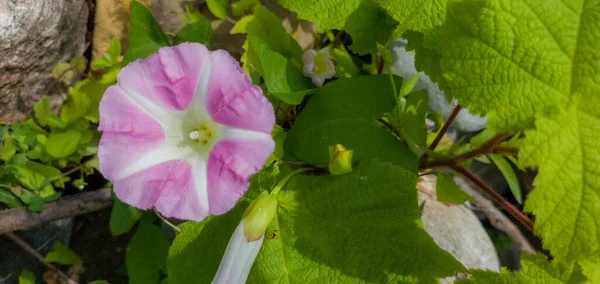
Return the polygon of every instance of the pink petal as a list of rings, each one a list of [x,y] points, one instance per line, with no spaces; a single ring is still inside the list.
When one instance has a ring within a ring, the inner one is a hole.
[[[104,131],[99,144],[98,153],[100,170],[107,179],[112,180],[116,179],[118,174],[131,164],[135,160],[139,159],[147,153],[161,145],[165,138],[164,132],[160,124],[117,86],[111,86],[106,91],[100,104],[100,116],[99,131]]]
[[[274,141],[270,138],[264,139],[234,139],[222,140],[217,143],[211,151],[208,163],[208,196],[210,211],[211,214],[222,214],[230,210],[243,195],[246,191],[249,185],[248,178],[261,169],[266,161],[273,151],[274,147]]]
[[[207,93],[206,101],[208,113],[212,116],[213,120],[219,124],[267,133],[270,133],[275,121],[274,111],[270,102],[263,96],[262,91],[259,87],[253,85],[249,77],[241,69],[238,62],[234,59],[226,52],[222,50],[218,50],[211,53],[211,71]]]
[[[202,190],[206,189],[201,180],[193,177],[203,170],[192,166],[189,162],[181,160],[172,160],[154,166],[127,177],[122,180],[114,181],[114,189],[117,196],[124,202],[136,207],[143,209],[148,209],[154,206],[163,216],[181,219],[201,221],[208,215],[208,208],[202,200]]]
[[[185,43],[172,47],[165,47],[160,49],[158,54],[153,55],[143,60],[138,60],[128,65],[120,71],[118,78],[119,84],[126,92],[133,92],[145,96],[151,100],[158,102],[165,107],[174,110],[182,110],[186,109],[192,100],[196,92],[202,68],[210,53],[204,45],[196,43]]]

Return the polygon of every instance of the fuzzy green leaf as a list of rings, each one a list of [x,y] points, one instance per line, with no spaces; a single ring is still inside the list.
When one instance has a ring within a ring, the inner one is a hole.
[[[394,107],[395,100],[390,81],[388,75],[376,75],[374,76],[359,76],[351,78],[337,80],[322,87],[311,99],[296,120],[284,143],[284,149],[298,159],[315,164],[329,164],[328,147],[332,145],[341,144],[347,148],[354,150],[353,161],[366,161],[377,159],[394,163],[409,171],[416,173],[417,163],[417,158],[403,143],[383,128],[379,126],[377,120]],[[396,86],[401,86],[401,79],[395,76]]]
[[[406,0],[400,1],[378,0],[370,0],[376,3],[386,11],[390,14],[389,15],[399,23],[397,28],[394,33],[394,38],[402,36],[405,30],[410,30],[424,32],[436,26],[440,25],[444,22],[446,10],[446,4],[447,0]]]

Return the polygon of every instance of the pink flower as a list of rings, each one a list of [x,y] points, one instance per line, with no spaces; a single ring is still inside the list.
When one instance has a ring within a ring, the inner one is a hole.
[[[103,133],[98,150],[100,169],[103,175],[113,183],[115,192],[119,199],[133,206],[143,209],[154,207],[166,217],[200,221],[210,214],[223,214],[233,207],[249,186],[248,178],[261,168],[274,149],[274,143],[270,135],[274,122],[274,112],[271,104],[240,68],[238,63],[226,52],[221,50],[210,52],[203,44],[185,43],[177,46],[161,48],[157,54],[134,62],[122,69],[118,77],[118,84],[107,89],[100,104],[100,129]]]
[[[313,83],[318,86],[322,86],[325,80],[331,78],[335,75],[335,67],[333,63],[330,58],[330,54],[329,49],[326,47],[318,51],[312,50],[307,50],[303,55],[303,72],[305,76],[310,77]]]

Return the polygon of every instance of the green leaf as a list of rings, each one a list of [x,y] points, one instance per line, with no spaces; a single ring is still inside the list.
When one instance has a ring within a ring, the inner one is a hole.
[[[63,245],[61,241],[56,241],[54,245],[53,250],[48,253],[45,258],[45,262],[56,262],[65,265],[81,264],[81,258],[73,251],[69,248]]]
[[[5,139],[2,139],[2,143],[0,146],[0,159],[7,162],[8,161],[14,156],[18,149],[17,145],[12,137],[9,137]]]
[[[54,193],[54,190],[50,182],[50,178],[49,178],[38,172],[28,165],[12,165],[18,171],[18,175],[17,179],[19,180],[20,184],[29,189],[33,191],[40,192],[41,197],[46,197]],[[26,203],[30,204],[30,203],[24,200]]]
[[[203,44],[208,44],[212,37],[212,30],[211,23],[205,18],[200,15],[201,19],[197,17],[193,23],[189,23],[176,33],[177,34],[174,39],[174,44],[179,44],[183,42],[195,42]]]
[[[14,208],[22,206],[22,204],[18,197],[17,197],[7,188],[1,185],[0,186],[0,203],[4,204],[10,208]]]
[[[596,218],[600,215],[600,175],[600,151],[597,146],[600,129],[600,102],[597,96],[588,98],[580,104],[575,103],[565,110],[560,110],[538,118],[536,122],[536,130],[525,131],[525,136],[519,155],[519,160],[524,167],[539,166],[539,172],[534,182],[535,189],[529,194],[524,209],[536,215],[535,232],[544,240],[543,244],[558,260],[569,262],[593,253],[600,251],[600,225]],[[597,112],[588,111],[586,108]]]
[[[270,49],[265,42],[257,37],[249,36],[248,39],[250,47],[257,55],[260,66],[254,68],[257,70],[262,70],[264,79],[266,83],[268,90],[276,97],[287,103],[296,105],[301,103],[305,95],[312,91],[313,86],[309,78],[305,77],[299,69],[289,60],[284,57],[280,54]]]
[[[346,47],[340,46],[342,47],[337,47],[333,48],[332,53],[333,60],[335,63],[335,75],[339,78],[348,78],[360,75],[360,69],[356,65],[351,57],[345,48]]]
[[[57,130],[50,133],[46,142],[44,148],[48,154],[55,158],[62,158],[66,157],[70,155],[76,151],[82,134],[79,130],[73,127],[63,130]]]
[[[357,10],[359,6],[363,3],[363,0],[348,0],[344,1],[326,0],[279,0],[278,3],[285,8],[297,13],[299,18],[308,20],[317,23],[318,32],[323,32],[329,29],[343,29],[350,14]]]
[[[600,283],[600,253],[598,253],[583,259],[579,261],[580,266],[582,267],[583,273],[587,278],[590,284],[591,283]]]
[[[291,60],[298,66],[302,64],[302,56],[303,52],[296,40],[289,35],[283,26],[281,21],[277,15],[260,5],[256,5],[253,10],[253,15],[251,15],[244,17],[238,21],[231,31],[232,34],[242,33],[259,38],[267,45],[269,49],[280,54],[284,57]]]
[[[227,14],[227,10],[229,5],[229,0],[206,0],[207,5],[212,14],[216,17],[220,19],[222,19],[226,18]]]
[[[119,39],[115,36],[111,41],[111,43],[107,51],[104,53],[102,58],[97,59],[92,62],[91,66],[92,70],[98,70],[106,68],[110,68],[119,64],[119,57],[121,54],[121,45]]]
[[[393,31],[397,25],[397,22],[389,17],[379,6],[369,1],[362,1],[355,11],[348,15],[344,29],[352,36],[353,42],[349,47],[353,52],[360,54],[364,54],[377,52],[377,44],[386,45]]]
[[[425,122],[426,116],[428,109],[428,98],[429,98],[427,90],[420,90],[413,93],[407,97],[404,113],[402,117],[402,130],[403,136],[407,137],[414,143],[423,149],[427,147],[426,141],[427,133],[427,128]]]
[[[38,122],[43,126],[60,127],[60,128],[65,127],[65,125],[58,116],[51,112],[50,108],[49,97],[44,95],[41,99],[34,103],[34,113]]]
[[[83,80],[77,83],[73,88],[69,90],[69,95],[65,104],[62,108],[60,116],[62,121],[66,124],[70,124],[81,118],[85,118],[91,122],[97,123],[99,120],[99,103],[103,95],[107,88],[115,83],[119,70],[116,69],[106,73],[99,79],[92,78]]]
[[[519,204],[522,204],[522,192],[519,181],[515,173],[513,168],[510,164],[504,157],[497,155],[488,155],[488,156],[500,171],[506,180],[513,195]]]
[[[400,89],[398,96],[400,97],[404,97],[411,93],[415,86],[418,81],[419,77],[419,73],[417,73],[406,82],[403,82],[403,84]]]
[[[134,225],[141,216],[142,212],[136,208],[135,208],[124,203],[116,197],[114,197],[114,205],[112,209],[109,224],[110,230],[112,235],[114,236],[122,234],[128,232]]]
[[[131,239],[126,252],[126,263],[130,283],[158,283],[161,270],[165,269],[168,251],[170,243],[159,227],[155,226],[151,222],[142,220],[135,233]]]
[[[462,204],[468,201],[475,202],[475,199],[471,196],[467,194],[458,187],[451,176],[441,173],[437,175],[436,184],[436,192],[437,200],[441,202],[451,203],[456,204]]]
[[[263,245],[249,275],[248,283],[385,283],[414,282],[418,279],[425,282],[466,270],[449,253],[439,248],[428,234],[419,225],[420,219],[415,188],[416,176],[400,168],[387,163],[376,162],[359,166],[351,173],[339,176],[295,176],[277,196],[279,204],[276,217],[267,230]],[[222,216],[215,216],[201,223],[186,223],[175,240],[170,252],[169,264],[169,283],[209,283],[216,272],[229,238],[240,220],[248,201],[244,199],[233,210]]]
[[[460,280],[455,283],[459,284],[479,283],[486,284],[561,284],[568,283],[572,276],[573,272],[561,266],[555,261],[551,263],[542,254],[531,255],[527,254],[523,254],[521,260],[522,270],[517,272],[509,271],[503,267],[502,273],[497,273],[489,271],[475,270],[470,270],[471,279]]]
[[[568,4],[559,2],[548,5],[547,0],[536,0],[468,1],[449,1],[446,22],[442,29],[443,35],[437,41],[437,51],[441,56],[439,63],[446,79],[449,91],[459,99],[462,105],[472,111],[489,115],[488,124],[497,129],[515,129],[532,126],[535,115],[552,107],[566,106],[574,95],[595,96],[598,92],[599,84],[597,80],[600,61],[596,60],[600,54],[600,39],[597,35],[600,7],[598,0],[572,1]]]
[[[394,32],[394,38],[397,38],[403,35],[407,29],[424,32],[443,23],[445,19],[446,5],[447,0],[408,0],[400,1],[378,0],[371,0],[387,11],[392,18],[399,22],[397,29]]]
[[[378,159],[391,162],[415,174],[417,170],[417,158],[400,140],[378,125],[377,121],[385,112],[389,112],[395,104],[395,100],[388,75],[377,75],[375,76],[361,76],[333,81],[321,88],[310,100],[296,120],[284,143],[284,149],[298,159],[314,164],[328,164],[328,147],[332,145],[341,144],[347,148],[354,150],[353,160],[365,162],[374,159]],[[396,85],[400,87],[401,79],[395,76]]]
[[[123,66],[124,66],[137,59],[142,59],[156,53],[161,47],[170,45],[168,39],[152,15],[151,11],[143,4],[137,1],[132,1],[130,8],[129,46],[123,60]]]
[[[256,5],[260,4],[259,0],[241,0],[239,1],[231,4],[232,12],[233,15],[237,17],[242,16],[246,11],[250,9]]]
[[[35,284],[36,282],[36,278],[34,274],[30,270],[24,269],[21,272],[20,276],[19,274],[19,284]]]

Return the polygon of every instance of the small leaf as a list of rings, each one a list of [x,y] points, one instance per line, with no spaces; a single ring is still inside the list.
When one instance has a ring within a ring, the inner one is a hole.
[[[58,130],[51,132],[46,143],[44,147],[47,153],[56,158],[62,158],[66,157],[70,155],[76,151],[82,134],[79,130],[71,127],[65,130]]]
[[[203,44],[208,44],[212,37],[212,30],[211,23],[203,17],[198,19],[194,22],[188,24],[178,31],[174,39],[174,44],[179,44],[183,42],[195,42]]]
[[[522,192],[519,181],[515,173],[513,168],[507,160],[502,156],[492,154],[488,156],[500,171],[506,180],[513,195],[519,204],[522,204]]]
[[[163,233],[160,228],[147,221],[142,220],[137,230],[131,239],[126,252],[126,263],[130,283],[158,283],[161,270],[165,269],[169,245],[169,241]]]
[[[8,162],[18,150],[17,146],[12,137],[8,137],[7,139],[3,139],[1,144],[0,147],[0,159],[4,161]]]
[[[255,69],[263,71],[263,76],[269,91],[276,97],[287,103],[296,105],[301,103],[305,95],[313,91],[313,86],[309,78],[305,77],[299,69],[290,61],[280,54],[270,49],[265,42],[257,37],[249,36],[248,39],[251,47],[257,55],[260,66],[256,66]]]
[[[111,234],[114,236],[120,235],[129,231],[135,224],[142,214],[142,212],[136,208],[124,203],[116,197],[114,197],[114,205],[112,209],[109,223]]]
[[[0,186],[0,203],[2,203],[6,205],[10,208],[14,208],[22,206],[22,204],[18,197],[13,194],[9,189],[1,185]]]
[[[56,262],[64,265],[68,265],[81,264],[81,258],[73,251],[69,248],[63,245],[61,241],[56,241],[54,245],[53,250],[48,253],[45,258],[45,261],[50,262]]]
[[[34,103],[34,113],[38,122],[39,122],[41,126],[48,126],[62,128],[66,126],[57,115],[53,113],[50,109],[49,97],[44,95],[41,99]]]
[[[145,5],[137,1],[132,1],[130,8],[129,46],[123,60],[123,64],[124,66],[137,59],[143,59],[157,52],[159,48],[170,45],[168,39],[162,30],[160,26],[156,21],[151,12]]]
[[[71,66],[79,73],[81,74],[82,73],[86,70],[87,66],[87,59],[84,57],[81,56],[73,58],[70,62]]]
[[[486,128],[475,136],[470,139],[470,143],[472,148],[476,148],[480,146],[484,143],[492,138],[495,134],[495,133],[492,129],[488,128]]]
[[[30,271],[26,269],[23,269],[21,272],[20,276],[19,274],[19,284],[35,284],[36,282],[36,278],[33,272]]]
[[[233,15],[237,17],[241,16],[248,10],[255,6],[260,4],[259,0],[241,0],[239,1],[231,4],[232,12]]]
[[[74,87],[70,89],[66,104],[62,106],[60,118],[66,124],[70,124],[81,118],[85,118],[91,122],[97,123],[99,120],[99,103],[106,89],[116,82],[117,75],[119,70],[116,69],[104,74],[101,79],[96,79],[92,78],[79,81]]]
[[[421,148],[427,148],[427,128],[425,122],[428,109],[428,98],[429,98],[427,90],[419,90],[407,97],[406,103],[404,109],[404,113],[402,117],[402,123],[401,127],[403,135],[409,138],[410,140]]]
[[[335,63],[335,73],[338,78],[347,78],[357,76],[360,74],[360,69],[357,67],[352,58],[347,51],[344,46],[340,46],[342,47],[337,47],[333,48],[332,52],[332,56]]]
[[[419,78],[419,73],[417,73],[406,82],[403,82],[398,95],[399,97],[403,97],[409,94],[413,89]]]
[[[227,11],[229,4],[229,0],[206,0],[206,3],[209,9],[214,16],[220,19],[225,19],[227,15]]]
[[[55,65],[52,71],[52,75],[54,79],[59,80],[67,84],[71,83],[71,82],[74,78],[75,74],[75,70],[74,69],[69,63],[63,62],[64,63],[59,63]]]
[[[462,204],[467,201],[475,202],[475,199],[471,196],[467,194],[458,187],[451,176],[441,173],[437,175],[436,186],[436,192],[437,200],[441,202],[451,203],[456,204]]]

